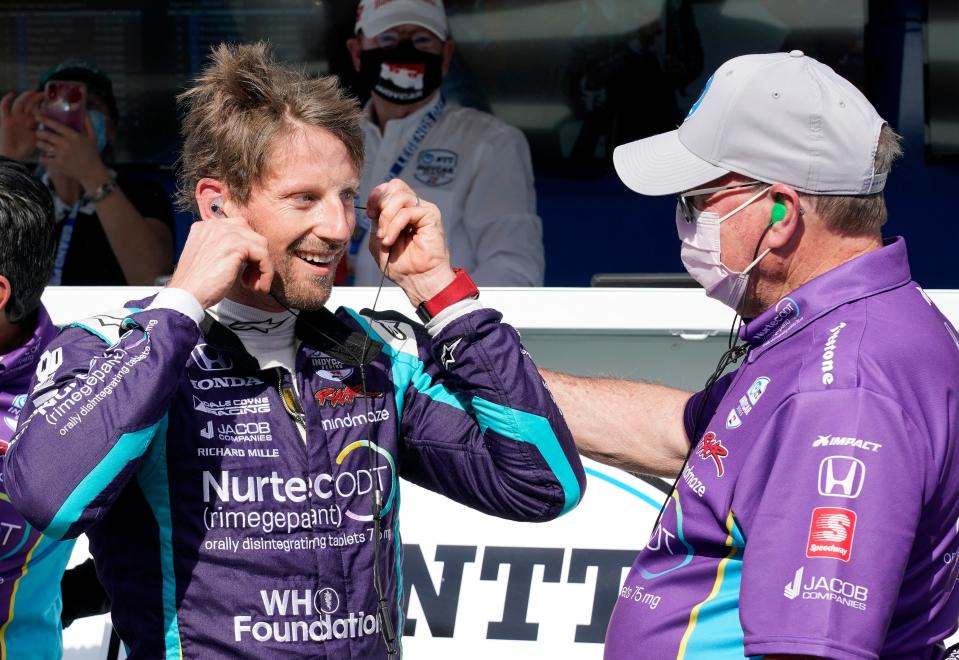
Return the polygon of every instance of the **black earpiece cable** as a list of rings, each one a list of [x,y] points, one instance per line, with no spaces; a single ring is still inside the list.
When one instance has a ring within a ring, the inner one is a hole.
[[[705,383],[701,396],[697,403],[689,446],[681,466],[658,513],[651,534],[655,534],[664,513],[676,489],[676,484],[680,479],[696,447],[700,433],[704,430],[701,426],[706,405],[711,395],[714,385],[727,369],[738,361],[747,353],[749,348],[748,344],[737,344],[738,335],[743,323],[742,317],[736,312],[729,333],[727,343],[727,350],[721,355],[716,367]],[[751,261],[755,260],[758,255],[762,242],[774,223],[770,222],[766,227],[757,242]]]
[[[380,631],[385,644],[388,658],[398,657],[397,635],[390,617],[388,603],[383,585],[380,557],[382,545],[382,519],[383,495],[378,476],[378,458],[372,437],[366,441],[370,464],[370,475],[373,486],[372,508],[373,528],[373,585],[376,597],[377,612],[376,617],[380,624]],[[328,334],[301,316],[300,312],[295,311],[278,299],[271,290],[269,294],[275,302],[288,311],[297,322],[302,322],[312,330],[332,343],[352,353],[353,349]],[[368,420],[371,412],[366,376],[366,357],[370,344],[370,333],[364,333],[365,337],[363,347],[357,361],[360,368],[361,382]],[[388,252],[386,265],[377,288],[371,311],[371,316],[375,313],[379,298],[386,279],[393,248],[391,245]],[[218,205],[215,200],[211,207],[213,213],[222,217],[227,217],[222,206],[222,201]],[[370,425],[370,436],[375,433],[376,425]],[[366,210],[366,207],[354,205],[355,209]],[[390,478],[395,481],[399,476],[393,473]],[[400,538],[394,538],[394,543],[398,543]]]

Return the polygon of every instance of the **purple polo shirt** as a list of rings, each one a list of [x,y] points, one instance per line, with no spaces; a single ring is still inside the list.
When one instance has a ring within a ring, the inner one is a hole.
[[[959,605],[957,589],[959,511],[959,341],[955,331],[910,276],[904,240],[898,238],[807,283],[745,326],[740,336],[751,346],[743,365],[717,382],[705,404],[693,451],[663,518],[625,580],[607,632],[605,658],[738,658],[771,654],[807,654],[837,659],[894,658],[917,660],[943,657],[940,641],[956,630]],[[686,407],[687,434],[692,433],[701,392]]]

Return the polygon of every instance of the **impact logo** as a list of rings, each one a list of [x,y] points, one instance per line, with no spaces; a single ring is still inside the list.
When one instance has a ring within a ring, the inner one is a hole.
[[[855,512],[849,509],[833,507],[818,507],[813,510],[805,555],[810,558],[822,558],[839,559],[846,562],[851,560],[851,547],[853,542],[857,517]]]
[[[815,441],[813,441],[812,447],[828,447],[837,446],[852,447],[870,451],[876,452],[883,446],[878,442],[868,441],[853,437],[826,435],[819,435]]]
[[[343,406],[352,404],[358,398],[383,398],[383,392],[369,392],[363,389],[360,385],[353,387],[348,385],[340,388],[324,388],[316,392],[314,397],[320,407],[324,407],[328,404],[333,407]]]
[[[334,589],[328,587],[317,590],[280,589],[260,590],[263,618],[256,620],[250,615],[239,615],[234,617],[234,638],[236,642],[249,641],[250,637],[257,642],[323,642],[333,639],[353,639],[378,634],[380,629],[379,622],[375,614],[368,614],[363,611],[338,614],[341,604],[340,596]]]
[[[429,186],[441,186],[451,183],[455,178],[458,156],[455,152],[445,149],[429,149],[421,152],[418,157],[414,175],[417,180]]]
[[[717,477],[724,477],[724,467],[722,459],[728,455],[728,449],[722,445],[722,441],[718,439],[715,433],[710,431],[704,434],[696,454],[702,459],[707,461],[713,459],[717,472]]]
[[[761,328],[757,331],[754,337],[759,341],[763,341],[767,338],[775,331],[777,334],[790,325],[793,320],[798,319],[800,312],[800,308],[798,302],[794,299],[790,297],[785,297],[776,304],[773,317]]]

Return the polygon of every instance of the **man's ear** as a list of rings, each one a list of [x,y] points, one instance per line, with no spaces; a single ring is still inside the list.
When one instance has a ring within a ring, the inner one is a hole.
[[[770,188],[769,193],[772,203],[768,205],[770,212],[769,220],[771,225],[766,237],[766,244],[773,249],[781,248],[789,243],[797,233],[802,231],[803,220],[799,193],[792,188],[784,184],[777,183]]]
[[[207,178],[202,178],[197,183],[195,194],[201,220],[217,219],[229,215],[225,208],[227,198],[226,187],[223,183],[215,179]],[[214,204],[218,207],[221,213],[217,213],[214,209]]]
[[[358,37],[354,37],[346,40],[346,46],[350,54],[354,68],[358,73],[360,70],[360,55],[362,48]]]
[[[442,63],[442,73],[444,77],[447,75],[451,66],[453,54],[455,49],[455,43],[452,38],[448,38],[444,43],[442,51],[443,62]]]
[[[5,275],[0,275],[0,318],[6,319],[5,312],[12,296],[12,288],[9,280]]]

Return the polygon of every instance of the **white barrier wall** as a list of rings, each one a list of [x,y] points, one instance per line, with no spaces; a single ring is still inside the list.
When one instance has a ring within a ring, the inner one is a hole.
[[[646,541],[664,494],[652,484],[613,469],[586,460],[588,489],[581,506],[557,521],[534,525],[509,522],[483,515],[403,481],[402,535],[405,546],[404,574],[409,603],[404,649],[406,657],[418,659],[556,657],[570,659],[601,659],[606,622],[627,568]],[[521,331],[525,345],[539,365],[572,373],[613,375],[653,380],[692,390],[700,387],[724,349],[733,314],[698,290],[582,289],[483,289],[482,302],[503,312],[505,319]],[[50,287],[43,298],[55,322],[63,324],[150,294],[153,289]],[[108,617],[98,617],[77,622],[65,632],[66,660],[98,660],[105,657]],[[336,289],[330,306],[372,307],[375,288]],[[934,291],[929,294],[955,325],[959,320],[959,291]],[[376,309],[395,309],[413,317],[413,310],[399,290],[384,289]],[[86,542],[80,539],[71,564],[86,558]],[[582,406],[591,405],[584,395]]]

